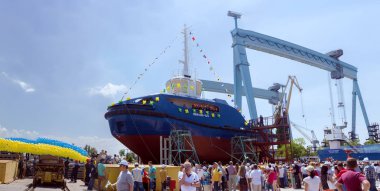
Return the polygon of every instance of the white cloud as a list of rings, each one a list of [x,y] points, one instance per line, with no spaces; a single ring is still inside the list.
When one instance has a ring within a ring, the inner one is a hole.
[[[19,137],[29,139],[36,139],[39,135],[39,133],[35,131],[31,130],[17,129],[11,129],[13,130],[8,129],[5,127],[0,125],[0,137],[4,138],[15,137]]]
[[[14,82],[18,84],[25,92],[34,92],[35,90],[31,85],[27,84],[27,83],[20,80],[14,80]]]
[[[101,86],[93,88],[90,89],[89,94],[92,95],[100,95],[106,97],[113,97],[119,93],[121,93],[125,92],[127,88],[126,86],[122,84],[118,85],[117,84],[107,83],[105,86],[101,87]]]
[[[35,89],[29,84],[23,81],[16,79],[10,77],[7,73],[3,72],[2,71],[2,75],[7,79],[21,87],[24,91],[28,93],[33,92],[35,92]]]

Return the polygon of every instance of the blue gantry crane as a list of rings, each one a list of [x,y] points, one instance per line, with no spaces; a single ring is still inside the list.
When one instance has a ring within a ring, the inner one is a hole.
[[[286,58],[330,72],[331,79],[338,79],[347,78],[351,79],[353,83],[352,98],[352,129],[350,133],[350,139],[356,139],[356,98],[358,98],[364,119],[369,135],[369,139],[378,141],[378,134],[372,132],[374,128],[373,125],[370,125],[363,99],[359,87],[357,75],[357,68],[340,60],[339,57],[343,55],[343,50],[337,50],[324,54],[301,46],[293,43],[255,32],[239,28],[237,20],[241,18],[241,14],[229,10],[228,15],[234,18],[235,22],[235,27],[231,32],[233,40],[232,46],[233,50],[234,86],[233,85],[234,99],[234,103],[236,107],[240,109],[242,106],[242,97],[244,92],[246,97],[250,116],[253,119],[257,119],[257,111],[254,97],[255,93],[255,89],[253,88],[249,69],[249,64],[246,52],[246,48],[252,49],[279,56]]]

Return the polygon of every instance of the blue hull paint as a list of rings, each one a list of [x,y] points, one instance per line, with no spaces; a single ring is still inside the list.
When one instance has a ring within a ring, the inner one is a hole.
[[[205,136],[229,138],[242,133],[241,128],[245,127],[245,121],[241,114],[234,108],[225,103],[212,100],[204,100],[187,97],[163,94],[158,94],[129,100],[110,107],[105,117],[109,121],[109,125],[112,133],[116,133],[126,135],[169,135],[172,129],[184,129],[191,130],[192,134],[198,136]],[[176,105],[172,100],[177,100],[190,103],[196,103],[211,106],[218,108],[217,112],[208,111],[205,109],[195,109]],[[158,99],[151,104],[148,100],[155,100]],[[143,100],[147,100],[143,105]]]
[[[156,135],[169,136],[171,129],[184,130],[190,130],[193,136],[212,137],[225,138],[229,139],[237,135],[247,135],[247,132],[242,132],[240,129],[236,130],[227,129],[223,127],[207,127],[190,123],[185,122],[181,120],[174,119],[162,117],[158,117],[142,115],[120,115],[109,118],[109,123],[110,129],[113,135]]]

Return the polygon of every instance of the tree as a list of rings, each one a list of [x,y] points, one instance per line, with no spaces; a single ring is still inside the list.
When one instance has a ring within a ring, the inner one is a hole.
[[[131,163],[134,161],[136,161],[137,157],[133,152],[129,152],[130,153],[127,153],[125,158],[127,159],[124,159]]]
[[[364,145],[368,145],[377,144],[377,142],[376,141],[372,139],[369,139],[365,141],[364,144]]]
[[[356,140],[350,140],[344,145],[349,146],[347,145],[356,146],[361,145],[360,142],[360,140],[358,139],[354,139]]]
[[[89,145],[85,145],[84,148],[85,151],[87,151],[88,155],[92,157],[97,155],[97,153],[98,153],[96,148],[92,147]]]
[[[291,148],[293,155],[294,158],[299,158],[307,155],[307,149],[303,146],[307,144],[303,138],[296,138],[291,141]],[[278,148],[278,152],[276,152],[277,156],[281,157],[285,157],[285,145],[280,145]]]
[[[125,156],[126,152],[125,154],[125,149],[121,149],[119,152],[119,154],[121,158]]]

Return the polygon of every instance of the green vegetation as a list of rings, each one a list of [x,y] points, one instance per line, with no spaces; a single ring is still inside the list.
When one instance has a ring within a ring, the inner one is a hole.
[[[135,161],[137,161],[137,155],[132,152],[130,152],[126,154],[125,159],[126,160],[131,163]]]
[[[349,145],[354,146],[362,145],[360,144],[360,140],[358,139],[354,140],[350,140],[348,141]],[[349,146],[347,144],[344,145]]]
[[[121,157],[122,159],[125,155],[125,149],[121,149],[119,152],[120,159]]]
[[[377,142],[371,139],[366,141],[365,140],[364,145],[368,145],[377,144]]]
[[[83,149],[88,152],[88,155],[92,157],[92,156],[96,156],[98,152],[97,153],[97,149],[89,145],[85,145]]]
[[[293,157],[296,158],[303,157],[301,156],[306,156],[307,154],[308,153],[306,148],[305,147],[306,143],[304,139],[302,138],[296,138],[291,141],[291,149],[293,153]],[[279,157],[285,157],[285,147],[284,145],[280,145],[277,153]]]

